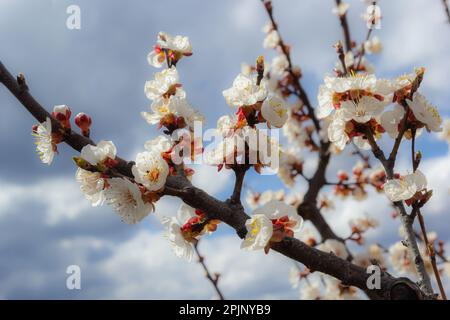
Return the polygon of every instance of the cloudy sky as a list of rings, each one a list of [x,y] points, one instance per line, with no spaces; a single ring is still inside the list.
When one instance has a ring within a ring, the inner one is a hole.
[[[151,49],[158,31],[188,35],[193,45],[194,55],[179,64],[179,73],[190,102],[206,116],[208,128],[214,125],[218,117],[232,112],[220,93],[230,86],[242,62],[252,63],[262,53],[270,60],[272,53],[262,50],[263,34],[261,30],[267,19],[259,0],[192,1],[100,0],[90,1],[40,0],[32,2],[23,0],[0,0],[0,59],[13,73],[24,72],[33,95],[48,109],[59,104],[70,105],[74,113],[85,111],[93,117],[92,138],[113,140],[122,156],[131,159],[141,150],[144,142],[157,134],[156,129],[148,126],[139,114],[150,105],[143,92],[144,82],[156,71],[147,65],[146,56]],[[35,153],[30,130],[34,120],[4,88],[0,88],[0,105],[4,113],[0,120],[0,145],[2,152],[0,207],[0,298],[145,298],[210,299],[214,295],[198,264],[181,261],[172,254],[156,218],[152,216],[137,226],[124,225],[108,207],[92,209],[74,180],[74,168],[70,159],[75,152],[61,144],[59,155],[50,168],[41,164]],[[446,117],[450,117],[448,74],[450,70],[450,25],[446,23],[441,1],[437,0],[381,1],[383,17],[382,28],[375,33],[383,40],[385,51],[378,57],[370,58],[380,77],[394,77],[424,65],[427,69],[422,91]],[[199,245],[211,270],[222,273],[221,287],[227,298],[298,298],[298,293],[290,288],[286,274],[293,263],[278,254],[244,253],[239,250],[239,240],[228,227],[222,226],[220,231]],[[334,0],[274,0],[275,12],[283,37],[292,46],[293,60],[303,68],[303,82],[314,102],[324,74],[332,70],[336,58],[332,45],[342,36],[338,21],[331,11]],[[436,230],[443,239],[449,240],[448,194],[450,173],[448,147],[431,135],[425,134],[418,140],[418,148],[424,152],[423,170],[436,194],[425,211],[430,230]],[[368,234],[368,239],[388,245],[398,240],[398,223],[389,218],[390,209],[382,196],[372,194],[366,202],[336,201],[337,210],[326,217],[342,236],[348,235],[348,218],[367,214],[380,219],[381,228]],[[195,179],[197,185],[223,199],[229,195],[232,181],[227,173],[216,173],[214,168],[198,167]],[[351,3],[349,18],[353,39],[362,40],[366,32],[365,25],[360,16],[366,7],[358,0]],[[283,188],[275,177],[257,177],[251,174],[245,183],[257,191]],[[82,272],[82,290],[66,290],[66,267],[79,264]],[[75,3],[81,7],[81,30],[66,29],[66,7]],[[174,199],[163,199],[157,205],[158,215],[174,215],[179,203]],[[355,161],[346,154],[335,158],[328,173],[333,176],[338,168],[350,168]],[[406,155],[399,160],[405,171],[410,165]],[[305,189],[300,182],[295,188],[301,193]],[[314,168],[312,160],[306,167]]]

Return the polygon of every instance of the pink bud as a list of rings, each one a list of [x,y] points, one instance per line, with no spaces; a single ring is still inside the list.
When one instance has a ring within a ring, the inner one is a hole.
[[[92,120],[90,116],[84,113],[78,113],[75,118],[75,124],[82,130],[82,134],[85,136],[89,136],[90,127],[92,123]]]
[[[80,129],[85,130],[89,129],[92,123],[92,120],[90,116],[84,113],[78,113],[75,118],[75,122],[78,127],[80,127]]]
[[[55,106],[52,113],[52,117],[59,121],[62,127],[65,128],[70,129],[70,123],[71,111],[69,107],[65,105],[59,105]]]
[[[348,175],[345,171],[341,170],[339,171],[338,172],[338,177],[339,181],[344,181],[348,180]]]
[[[33,133],[37,133],[38,125],[36,124],[32,126],[32,131]]]

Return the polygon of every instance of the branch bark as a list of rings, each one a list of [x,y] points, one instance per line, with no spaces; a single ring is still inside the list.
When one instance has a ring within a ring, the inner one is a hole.
[[[320,144],[318,158],[318,166],[312,178],[308,179],[309,187],[302,204],[297,209],[298,214],[307,220],[311,221],[322,237],[322,241],[329,239],[335,239],[345,244],[345,241],[334,233],[334,232],[322,215],[317,205],[317,198],[320,191],[326,182],[325,175],[331,156],[329,152],[330,143],[319,138]],[[320,137],[321,124],[315,114],[314,109],[307,94],[300,81],[300,77],[294,73],[290,52],[280,33],[275,19],[273,13],[273,8],[270,2],[262,0],[268,16],[272,24],[273,28],[277,31],[279,38],[279,45],[288,62],[288,71],[293,79],[294,93],[307,109],[308,115],[313,123],[318,137]],[[349,255],[349,259],[353,258],[347,247]]]
[[[344,39],[346,53],[352,50],[352,43],[349,26],[348,23],[346,13],[339,17],[342,29],[344,34]],[[336,0],[336,6],[340,6],[342,2],[341,0]]]
[[[393,202],[393,204],[399,214],[406,236],[407,245],[414,259],[414,263],[419,276],[421,289],[429,296],[433,296],[431,282],[427,272],[417,243],[413,226],[414,220],[412,216],[408,214],[402,201]],[[366,132],[366,136],[369,143],[376,158],[380,160],[386,172],[387,179],[394,179],[394,166],[396,158],[397,157],[386,159],[383,151],[379,147],[374,138],[370,128],[367,128]],[[393,149],[398,149],[400,142],[397,144],[397,140],[400,141],[404,134],[404,130],[400,130],[399,135],[401,139],[397,139]],[[392,150],[391,155],[394,154]],[[406,127],[405,123],[404,129]]]
[[[284,255],[304,264],[310,269],[328,274],[340,280],[345,284],[360,288],[370,297],[374,299],[422,299],[426,297],[422,292],[419,287],[407,278],[396,278],[385,272],[381,272],[381,290],[368,290],[366,283],[369,276],[364,269],[338,257],[333,254],[320,251],[307,245],[295,238],[286,237],[283,241],[274,245],[273,249]],[[165,195],[176,196],[192,207],[202,210],[210,219],[219,219],[233,228],[242,239],[246,234],[245,222],[249,218],[243,209],[238,209],[226,202],[221,201],[211,196],[202,190],[193,186],[187,178],[181,175],[168,177],[166,184]],[[0,61],[0,81],[39,122],[45,121],[49,114],[31,95],[28,91],[23,89]],[[78,151],[87,144],[93,144],[93,141],[74,132],[70,132],[65,142]],[[133,177],[130,169],[133,163],[119,158],[119,164],[118,171],[126,176]],[[51,120],[57,128],[57,121]]]
[[[198,249],[198,243],[197,241],[194,245],[194,250],[197,256],[198,260],[198,261],[201,265],[205,273],[206,278],[210,281],[214,288],[214,289],[220,300],[225,300],[224,296],[218,286],[218,282],[219,278],[217,274],[213,276],[206,265],[204,261],[205,258],[201,255]]]
[[[450,12],[448,0],[442,0],[444,7],[445,12],[448,19],[448,22],[450,22]]]

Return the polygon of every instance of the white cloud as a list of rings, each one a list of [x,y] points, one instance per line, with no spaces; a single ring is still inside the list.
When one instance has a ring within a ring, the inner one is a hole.
[[[56,224],[63,220],[73,220],[86,213],[90,205],[81,192],[78,185],[74,179],[66,178],[52,178],[39,181],[33,184],[17,184],[3,183],[2,193],[0,197],[1,202],[0,207],[0,215],[8,214],[9,210],[16,202],[31,201],[48,207],[46,214],[46,223],[50,225]]]
[[[217,194],[225,190],[231,186],[232,176],[232,170],[222,169],[219,173],[216,166],[202,165],[199,166],[191,166],[195,171],[192,181],[195,186],[202,189],[212,195]],[[230,190],[231,195],[232,190]]]
[[[208,299],[215,297],[213,289],[203,274],[201,266],[194,261],[189,263],[179,259],[172,253],[169,244],[160,233],[152,234],[145,231],[141,231],[128,241],[118,246],[111,257],[97,265],[98,269],[108,276],[114,284],[110,294],[112,298]],[[240,241],[235,235],[225,235],[203,240],[199,248],[210,271],[221,273],[220,287],[227,298],[294,298],[296,293],[289,289],[287,273],[292,263],[274,252],[266,256],[263,252],[247,253],[239,249]]]

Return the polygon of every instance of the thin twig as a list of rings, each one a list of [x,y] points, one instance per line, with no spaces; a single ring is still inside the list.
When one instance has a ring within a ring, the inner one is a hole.
[[[339,17],[342,29],[344,34],[344,39],[346,53],[352,50],[352,42],[351,38],[350,31],[347,19],[347,15],[345,12],[343,15],[339,15]],[[341,5],[342,1],[340,0],[336,0],[336,6],[338,7]]]
[[[375,23],[375,19],[372,19],[372,24],[370,28],[368,28],[368,31],[364,42],[362,42],[360,52],[359,59],[356,67],[356,71],[359,70],[363,58],[366,52],[365,49],[365,43],[370,40],[371,35],[374,28]],[[373,4],[372,2],[373,8],[372,15],[375,15],[376,5],[377,1],[373,1]]]
[[[448,0],[442,0],[444,7],[445,12],[448,19],[448,22],[450,22],[450,12]]]
[[[400,215],[401,221],[406,234],[407,245],[414,259],[413,258],[420,280],[420,284],[422,289],[427,295],[431,296],[433,292],[430,279],[426,271],[423,259],[418,246],[413,228],[413,218],[407,214],[404,204],[400,201],[392,203],[395,207]],[[382,164],[385,170],[388,179],[393,179],[394,173],[394,166],[396,158],[394,156],[393,160],[386,160],[383,152],[379,147],[374,138],[371,129],[367,127],[365,134],[375,156]]]
[[[439,271],[437,267],[434,245],[429,242],[424,220],[423,216],[419,207],[414,207],[413,212],[417,215],[425,244],[428,253],[430,258],[433,270],[439,289],[441,296],[443,300],[447,300],[445,292],[440,275]],[[416,130],[414,127],[412,130],[411,152],[413,171],[414,173],[418,169],[419,163],[416,158],[415,144],[416,134]],[[413,215],[413,213],[410,214]]]
[[[299,75],[294,74],[293,66],[288,46],[285,43],[279,31],[278,26],[274,18],[273,13],[273,9],[272,5],[270,1],[261,0],[265,8],[271,22],[273,28],[277,33],[279,37],[279,45],[288,62],[288,66],[287,70],[292,78],[296,92],[297,97],[299,98],[306,107],[308,111],[308,116],[312,120],[318,135],[320,131],[320,124],[314,112],[314,109],[305,91],[300,82]]]
[[[204,256],[201,255],[198,249],[198,245],[199,241],[194,244],[194,249],[198,259],[198,261],[202,266],[204,270],[206,278],[210,281],[214,288],[220,300],[225,300],[225,299],[221,291],[218,286],[218,284],[219,276],[217,275],[212,276],[209,270],[204,261],[205,260]]]
[[[439,271],[437,267],[435,251],[434,246],[433,244],[429,242],[427,233],[423,216],[421,213],[420,208],[417,215],[423,236],[423,237],[431,262],[433,270],[439,289],[441,296],[443,300],[447,300],[447,297],[444,289]]]

